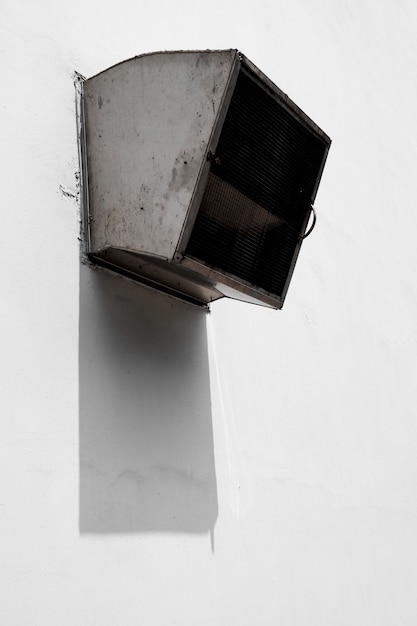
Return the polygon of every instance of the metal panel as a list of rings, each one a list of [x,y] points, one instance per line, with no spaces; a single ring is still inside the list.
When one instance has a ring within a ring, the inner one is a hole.
[[[169,260],[173,259],[200,173],[204,163],[212,134],[236,55],[234,50],[214,52],[172,52],[143,55],[117,65],[84,82],[84,99],[89,181],[89,218],[94,221],[91,233],[91,252],[96,253],[110,246],[158,256]]]

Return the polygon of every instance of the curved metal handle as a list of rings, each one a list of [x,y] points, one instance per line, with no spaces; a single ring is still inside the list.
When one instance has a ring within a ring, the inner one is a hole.
[[[300,242],[310,235],[314,228],[316,224],[316,214],[313,205],[310,205],[310,208],[313,214],[313,220],[311,225],[307,232],[302,236],[299,239]]]

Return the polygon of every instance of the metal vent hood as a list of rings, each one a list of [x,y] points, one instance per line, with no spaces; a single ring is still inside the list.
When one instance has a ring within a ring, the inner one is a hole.
[[[83,178],[85,187],[89,256],[94,262],[203,307],[224,296],[277,308],[282,307],[310,214],[331,140],[284,94],[245,57],[236,50],[219,51],[164,52],[142,55],[116,65],[82,83]]]

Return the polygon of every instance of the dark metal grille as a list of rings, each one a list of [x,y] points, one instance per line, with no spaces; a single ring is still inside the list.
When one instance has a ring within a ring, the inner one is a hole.
[[[186,253],[214,268],[235,276],[274,295],[281,296],[287,280],[318,182],[327,148],[325,142],[302,123],[248,74],[241,69],[221,133],[215,156],[211,161],[209,178]]]

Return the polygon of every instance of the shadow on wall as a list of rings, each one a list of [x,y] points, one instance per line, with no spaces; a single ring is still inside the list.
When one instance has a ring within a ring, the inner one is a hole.
[[[80,533],[121,533],[155,531],[201,533],[213,531],[218,512],[210,395],[206,322],[206,313],[107,272],[94,270],[81,265],[80,284],[80,347],[79,351],[80,393]]]

